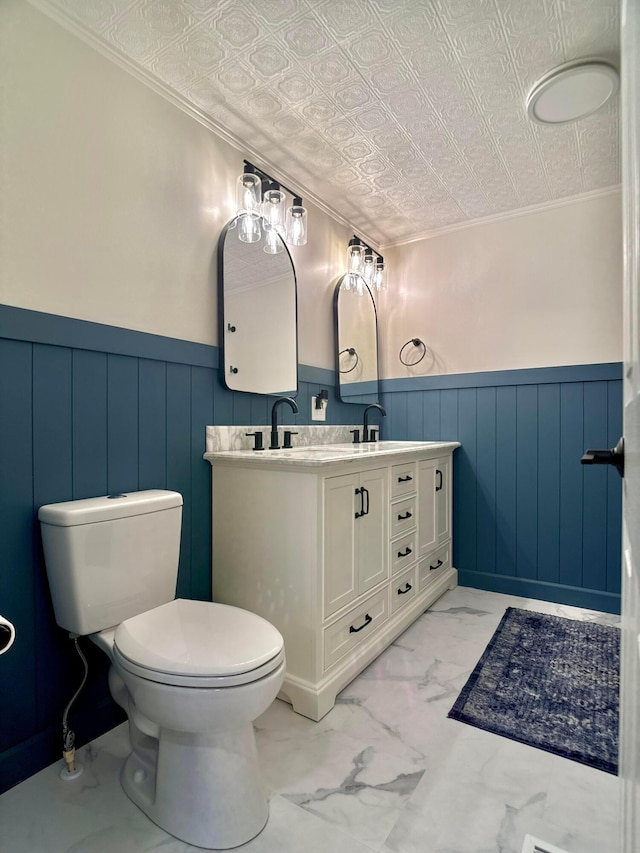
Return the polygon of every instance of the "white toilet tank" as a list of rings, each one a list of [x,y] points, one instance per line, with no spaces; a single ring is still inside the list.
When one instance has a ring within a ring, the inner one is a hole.
[[[175,599],[178,568],[183,497],[179,493],[165,490],[148,490],[41,506],[38,515],[41,527],[46,567],[57,624],[68,631],[80,635],[91,634],[116,625],[126,619]]]

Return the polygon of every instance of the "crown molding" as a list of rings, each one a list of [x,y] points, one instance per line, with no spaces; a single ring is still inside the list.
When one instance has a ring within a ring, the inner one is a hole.
[[[381,244],[380,249],[385,250],[402,246],[454,232],[465,230],[492,223],[513,219],[554,209],[596,198],[612,195],[621,192],[621,183],[612,186],[550,201],[466,221],[423,232],[409,238]]]

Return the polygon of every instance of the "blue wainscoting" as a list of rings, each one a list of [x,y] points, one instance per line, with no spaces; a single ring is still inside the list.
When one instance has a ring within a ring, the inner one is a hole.
[[[37,511],[42,504],[137,489],[168,488],[182,492],[184,502],[178,595],[202,600],[211,597],[211,467],[203,459],[206,424],[267,424],[272,398],[228,391],[220,382],[217,348],[118,328],[0,305],[0,612],[17,626],[17,639],[11,650],[0,658],[1,709],[0,742],[0,791],[5,790],[61,756],[61,713],[80,681],[82,669],[67,636],[55,625],[43,563]],[[91,676],[70,719],[80,745],[124,719],[108,694],[106,657],[87,640],[82,643],[90,661]],[[329,423],[360,422],[363,409],[339,403],[334,391],[333,371],[300,366],[299,416],[280,415],[291,422],[309,423],[311,399],[322,388],[330,389]]]
[[[612,448],[622,433],[622,366],[614,363],[389,380],[384,382],[382,398],[388,414],[384,424],[385,437],[397,440],[459,440],[461,444],[454,457],[454,560],[462,585],[613,612],[620,611],[621,549],[621,480],[615,469],[582,466],[579,459],[586,448]]]

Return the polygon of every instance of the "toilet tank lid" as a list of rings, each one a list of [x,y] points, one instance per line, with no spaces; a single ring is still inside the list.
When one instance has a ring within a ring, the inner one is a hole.
[[[182,506],[183,502],[181,494],[166,490],[146,490],[137,492],[119,493],[100,497],[50,504],[40,507],[38,514],[40,522],[51,525],[66,527],[93,523],[146,514]]]

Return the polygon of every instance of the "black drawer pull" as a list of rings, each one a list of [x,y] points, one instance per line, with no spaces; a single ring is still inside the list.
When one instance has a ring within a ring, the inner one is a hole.
[[[408,582],[406,582],[405,589],[403,590],[399,588],[398,587],[397,594],[400,595],[405,594],[409,592],[412,588],[411,584]]]
[[[441,566],[443,565],[443,561],[439,559],[438,560],[436,564],[437,565],[430,565],[429,569],[432,571],[437,569]]]
[[[412,481],[413,477],[410,475],[405,476],[407,477],[398,477],[397,480],[398,483],[408,482]]]
[[[355,628],[352,624],[349,629],[349,633],[356,633],[362,630],[369,624],[373,621],[372,617],[367,613],[365,616],[365,621],[359,628]]]
[[[411,554],[412,553],[412,549],[408,546],[407,546],[405,551],[403,552],[398,551],[397,556],[399,558],[403,558]]]
[[[397,517],[397,521],[406,520],[412,517],[412,513],[408,511],[403,515],[398,515]]]
[[[442,471],[436,469],[436,475],[439,479],[439,485],[436,485],[435,491],[438,491],[442,489],[443,485],[443,478]]]

